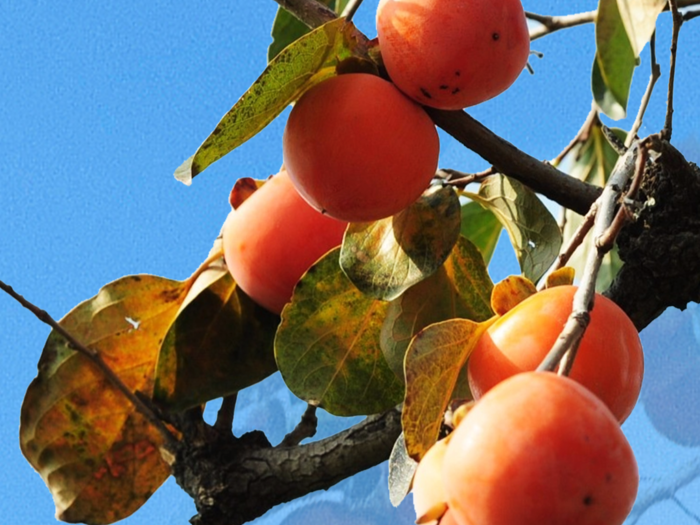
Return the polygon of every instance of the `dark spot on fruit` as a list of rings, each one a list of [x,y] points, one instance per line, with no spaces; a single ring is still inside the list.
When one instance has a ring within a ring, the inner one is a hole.
[[[458,93],[461,90],[458,88],[454,88],[451,93],[453,94],[453,95]]]
[[[494,41],[498,41],[500,38],[500,37],[499,33],[495,32],[492,34],[492,38]]]
[[[586,495],[583,499],[583,503],[585,506],[589,506],[592,505],[593,501],[593,497],[590,495]]]
[[[461,74],[462,73],[458,70],[455,71],[455,76],[459,77]]]
[[[447,85],[443,85],[445,84],[439,86],[440,91],[441,90],[446,90],[450,87]]]
[[[610,473],[606,473],[605,479],[608,483],[612,481],[612,475]]]
[[[421,92],[426,98],[431,99],[432,99],[432,97],[429,91],[428,91],[424,88],[421,87],[420,90]]]

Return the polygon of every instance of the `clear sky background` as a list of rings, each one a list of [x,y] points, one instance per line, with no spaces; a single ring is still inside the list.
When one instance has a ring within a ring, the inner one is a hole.
[[[174,180],[172,173],[191,154],[265,67],[269,32],[277,5],[271,0],[191,3],[155,0],[151,2],[23,2],[0,0],[0,129],[0,278],[57,318],[110,282],[126,274],[149,273],[182,280],[205,258],[228,211],[227,195],[238,176],[265,178],[279,169],[285,113],[255,138],[207,170],[189,188]],[[700,385],[700,309],[691,308],[683,314],[670,313],[643,334],[648,356],[642,403],[623,427],[637,453],[642,481],[640,496],[677,483],[688,469],[700,470]],[[589,25],[548,36],[532,45],[546,57],[532,60],[536,75],[523,74],[513,88],[498,98],[470,110],[471,115],[537,159],[553,158],[574,136],[590,109],[590,69],[594,55],[593,27]],[[36,374],[36,365],[49,330],[5,295],[0,295],[0,380],[5,398],[0,406],[0,516],[4,524],[53,524],[54,507],[48,490],[20,453],[18,441],[19,412],[25,390]],[[255,523],[296,525],[295,511],[305,515],[304,523],[336,524],[330,514],[355,514],[344,523],[411,523],[415,518],[409,501],[396,511],[388,504],[385,464],[336,487],[272,511]],[[700,22],[700,18],[684,26],[679,46],[674,143],[691,160],[700,161]],[[278,375],[240,396],[235,431],[263,428],[275,444],[294,425],[304,406],[285,391]],[[195,511],[191,500],[170,479],[139,512],[123,522],[128,525],[185,523]],[[700,523],[700,480],[678,485],[677,498],[655,505],[637,522],[644,525]],[[659,24],[658,47],[663,75],[640,134],[656,133],[663,125],[671,18],[666,13]],[[443,135],[440,166],[472,172],[488,167],[484,161]],[[525,0],[525,9],[545,14],[564,14],[595,9],[594,0]],[[508,243],[501,241],[491,271],[495,281],[518,271]],[[632,90],[630,112],[634,114],[648,77],[648,55],[645,51]],[[366,0],[355,21],[368,36],[375,37],[374,16],[377,0]],[[320,431],[325,435],[351,422],[324,416]]]

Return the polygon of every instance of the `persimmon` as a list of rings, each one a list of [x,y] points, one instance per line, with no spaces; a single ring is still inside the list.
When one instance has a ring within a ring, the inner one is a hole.
[[[576,286],[556,286],[530,296],[496,321],[481,337],[469,359],[468,366],[468,376],[473,395],[478,398],[501,381],[520,372],[535,370],[545,357],[560,334],[572,310]],[[637,330],[624,312],[613,302],[600,294],[596,294],[590,322],[580,344],[570,377],[581,383],[603,400],[621,423],[627,418],[636,404],[641,388],[644,366],[643,351]]]
[[[412,486],[413,502],[417,518],[426,517],[427,514],[437,514],[436,519],[421,522],[421,525],[436,525],[441,512],[445,511],[440,520],[440,525],[458,525],[453,513],[446,507],[446,496],[443,478],[443,464],[448,442],[445,438],[434,444],[420,461],[415,473]]]
[[[494,97],[504,91],[515,81],[526,65],[529,56],[530,42],[526,19],[520,0],[380,0],[376,18],[379,44],[384,64],[393,82],[406,94],[421,104],[441,109],[459,109],[478,104]]]
[[[222,231],[225,260],[230,273],[242,290],[256,302],[267,309],[278,315],[291,297],[294,287],[306,270],[324,254],[341,244],[347,224],[320,214],[305,202],[295,189],[284,169],[266,182],[227,217]]]
[[[331,78],[313,87],[302,96],[291,112],[283,136],[284,162],[293,182],[302,196],[315,208],[332,217],[349,222],[367,222],[394,215],[414,202],[428,186],[436,171],[439,151],[439,142],[436,128],[423,109],[405,96],[391,83],[371,74],[353,73]]]
[[[620,525],[633,507],[640,479],[634,455],[615,417],[603,403],[587,389],[571,379],[547,372],[527,372],[511,377],[490,390],[467,415],[452,434],[444,459],[443,478],[449,507],[461,525]]]

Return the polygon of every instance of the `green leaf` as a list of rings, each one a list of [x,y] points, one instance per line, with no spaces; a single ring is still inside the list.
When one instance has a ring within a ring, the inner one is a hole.
[[[596,25],[596,41],[597,51],[592,74],[592,83],[594,98],[601,109],[610,117],[616,120],[625,117],[630,87],[634,70],[637,64],[637,59],[624,25],[618,6],[618,0],[600,0]]]
[[[163,342],[156,369],[155,400],[170,410],[181,411],[217,398],[231,394],[258,382],[276,371],[273,347],[274,334],[280,318],[257,305],[237,287],[227,270],[224,261],[220,259],[203,272],[195,283]]]
[[[406,392],[402,417],[402,423],[407,451],[410,457],[418,461],[437,440],[444,413],[450,401],[462,369],[482,333],[490,326],[490,322],[478,323],[463,319],[453,319],[431,325],[414,337],[406,355]]]
[[[29,386],[22,406],[20,430],[20,443],[23,454],[43,478],[54,498],[57,517],[64,521],[96,524],[111,523],[125,518],[135,512],[168,477],[170,472],[159,451],[164,439],[86,356],[75,351],[61,335],[52,330],[40,358],[38,376]],[[80,304],[61,320],[60,324],[83,344],[96,351],[129,389],[150,396],[152,392],[155,365],[161,341],[173,321],[188,290],[190,284],[148,275],[137,275],[122,278],[103,287],[96,296]]]
[[[618,9],[622,21],[636,57],[639,57],[645,45],[650,41],[651,37],[655,30],[656,22],[658,16],[664,9],[669,2],[666,0],[617,0]]]
[[[277,12],[271,33],[273,40],[268,49],[268,63],[285,48],[292,43],[310,31],[308,27],[285,9],[280,7]],[[341,0],[337,3],[336,0],[316,0],[321,3],[332,8],[339,14],[341,13],[348,1],[349,0]]]
[[[459,235],[460,225],[460,205],[458,196],[451,187],[431,187],[412,205],[392,217],[369,223],[350,223],[343,242],[340,257],[341,268],[360,291],[372,297],[382,300],[391,300],[399,296],[408,288],[433,274],[443,263],[450,253]]]
[[[296,100],[309,88],[334,75],[336,63],[355,54],[364,54],[363,38],[353,24],[338,18],[308,33],[286,48],[273,59],[263,73],[223,118],[193,156],[186,160],[175,172],[175,178],[189,185],[194,177],[214,162],[226,155],[262,130],[291,103]]]
[[[461,234],[475,244],[482,254],[485,262],[488,265],[491,259],[503,227],[494,213],[477,202],[468,202],[461,207]]]
[[[275,340],[275,354],[279,369],[286,384],[295,395],[312,404],[320,406],[332,414],[346,416],[378,413],[399,404],[403,393],[403,385],[387,365],[379,344],[379,336],[383,320],[386,314],[387,303],[375,300],[361,293],[348,279],[339,267],[338,260],[340,248],[330,252],[308,271],[296,286],[291,303],[285,306]]]
[[[451,254],[442,267],[434,275],[409,289],[400,297],[390,303],[387,312],[381,332],[381,345],[385,358],[396,375],[404,380],[404,356],[411,340],[420,330],[434,323],[454,318],[463,318],[478,321],[489,319],[493,314],[490,303],[493,284],[488,274],[484,261],[476,247],[464,237],[460,237]]]
[[[596,122],[591,128],[587,140],[575,146],[572,150],[562,161],[560,167],[570,175],[582,180],[602,187],[607,181],[618,158],[617,152],[612,148],[603,134],[600,122]],[[615,247],[605,255],[596,282],[596,290],[600,292],[607,289],[622,265]],[[575,252],[567,264],[575,269],[578,275],[582,274],[590,251],[593,247],[593,240],[589,234],[582,244]],[[581,216],[567,209],[565,216],[564,238],[568,240],[572,237],[583,221]],[[625,140],[625,133],[621,130],[613,130],[621,139]]]
[[[491,210],[505,228],[508,233],[524,276],[534,282],[538,281],[556,258],[562,241],[560,231],[555,219],[534,192],[517,181],[498,174],[486,179],[482,184],[478,194],[464,192],[464,195]]]

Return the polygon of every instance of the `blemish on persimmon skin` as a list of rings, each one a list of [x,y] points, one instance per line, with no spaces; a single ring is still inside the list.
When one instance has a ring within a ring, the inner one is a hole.
[[[586,495],[583,499],[583,503],[585,506],[589,506],[593,504],[593,497],[590,495]]]
[[[444,84],[442,85],[440,85],[439,88],[441,90],[445,90],[449,89],[449,86]]]
[[[455,72],[455,76],[459,77],[461,74],[460,70],[456,70]]]
[[[500,36],[498,32],[494,32],[492,35],[492,39],[495,41],[498,41],[500,38]]]
[[[431,99],[432,99],[432,95],[430,93],[427,89],[421,87],[420,90],[421,92],[426,98]]]
[[[454,88],[451,93],[453,94],[453,95],[458,93],[460,92],[460,88]]]

